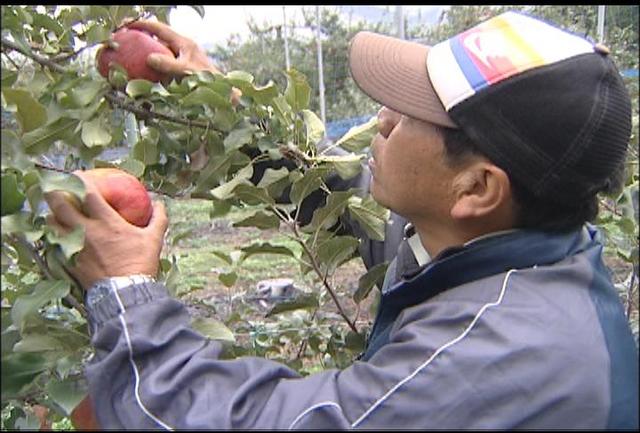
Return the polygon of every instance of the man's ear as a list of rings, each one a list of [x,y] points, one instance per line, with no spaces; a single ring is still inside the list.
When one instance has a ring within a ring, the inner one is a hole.
[[[457,219],[480,218],[488,216],[494,216],[498,218],[505,216],[503,212],[511,207],[511,185],[508,175],[500,168],[489,162],[480,161],[473,164],[459,173],[454,180],[453,185],[455,203],[451,209],[450,214],[452,218]]]

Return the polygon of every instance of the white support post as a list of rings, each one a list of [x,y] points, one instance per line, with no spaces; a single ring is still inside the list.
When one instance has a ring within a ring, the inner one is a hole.
[[[283,14],[283,34],[284,38],[285,54],[285,60],[286,70],[290,70],[290,59],[289,55],[288,38],[288,30],[286,17],[285,6],[282,6]]]
[[[325,92],[323,74],[322,44],[321,43],[321,32],[320,7],[316,5],[316,41],[317,45],[318,67],[319,92],[320,102],[321,118],[322,122],[326,125],[325,105]]]

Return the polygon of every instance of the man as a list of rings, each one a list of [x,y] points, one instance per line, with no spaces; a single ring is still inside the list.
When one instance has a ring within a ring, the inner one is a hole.
[[[585,223],[596,216],[598,192],[613,187],[625,157],[630,130],[630,100],[606,49],[525,15],[506,12],[431,48],[368,32],[357,33],[350,46],[351,75],[364,92],[385,106],[378,115],[379,132],[372,142],[370,189],[375,199],[413,223],[387,273],[378,312],[364,357],[345,370],[329,370],[303,378],[284,365],[257,358],[218,360],[222,347],[191,330],[184,304],[169,297],[163,284],[154,280],[167,218],[159,203],[147,229],[129,225],[87,184],[87,216],[81,214],[54,193],[47,199],[61,227],[86,227],[86,244],[73,271],[85,287],[96,355],[86,372],[99,423],[104,428],[176,429],[257,428],[327,429],[332,428],[501,429],[638,428],[638,353],[620,304],[601,258],[602,249],[596,229]]]

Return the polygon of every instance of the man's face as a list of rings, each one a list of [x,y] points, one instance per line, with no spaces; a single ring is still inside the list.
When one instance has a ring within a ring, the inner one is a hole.
[[[372,157],[369,162],[372,175],[371,192],[377,202],[414,222],[425,219],[435,221],[448,218],[452,203],[451,184],[455,171],[445,164],[443,139],[434,125],[403,115],[385,107],[378,112],[378,133],[372,141]]]

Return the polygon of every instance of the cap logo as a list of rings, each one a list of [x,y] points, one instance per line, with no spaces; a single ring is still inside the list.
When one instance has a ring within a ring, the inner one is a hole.
[[[507,12],[482,23],[477,26],[433,47],[427,57],[427,67],[432,84],[447,111],[457,104],[485,88],[512,76],[534,68],[547,65],[582,53],[593,52],[593,45],[584,39],[558,29],[543,22],[518,13]]]

